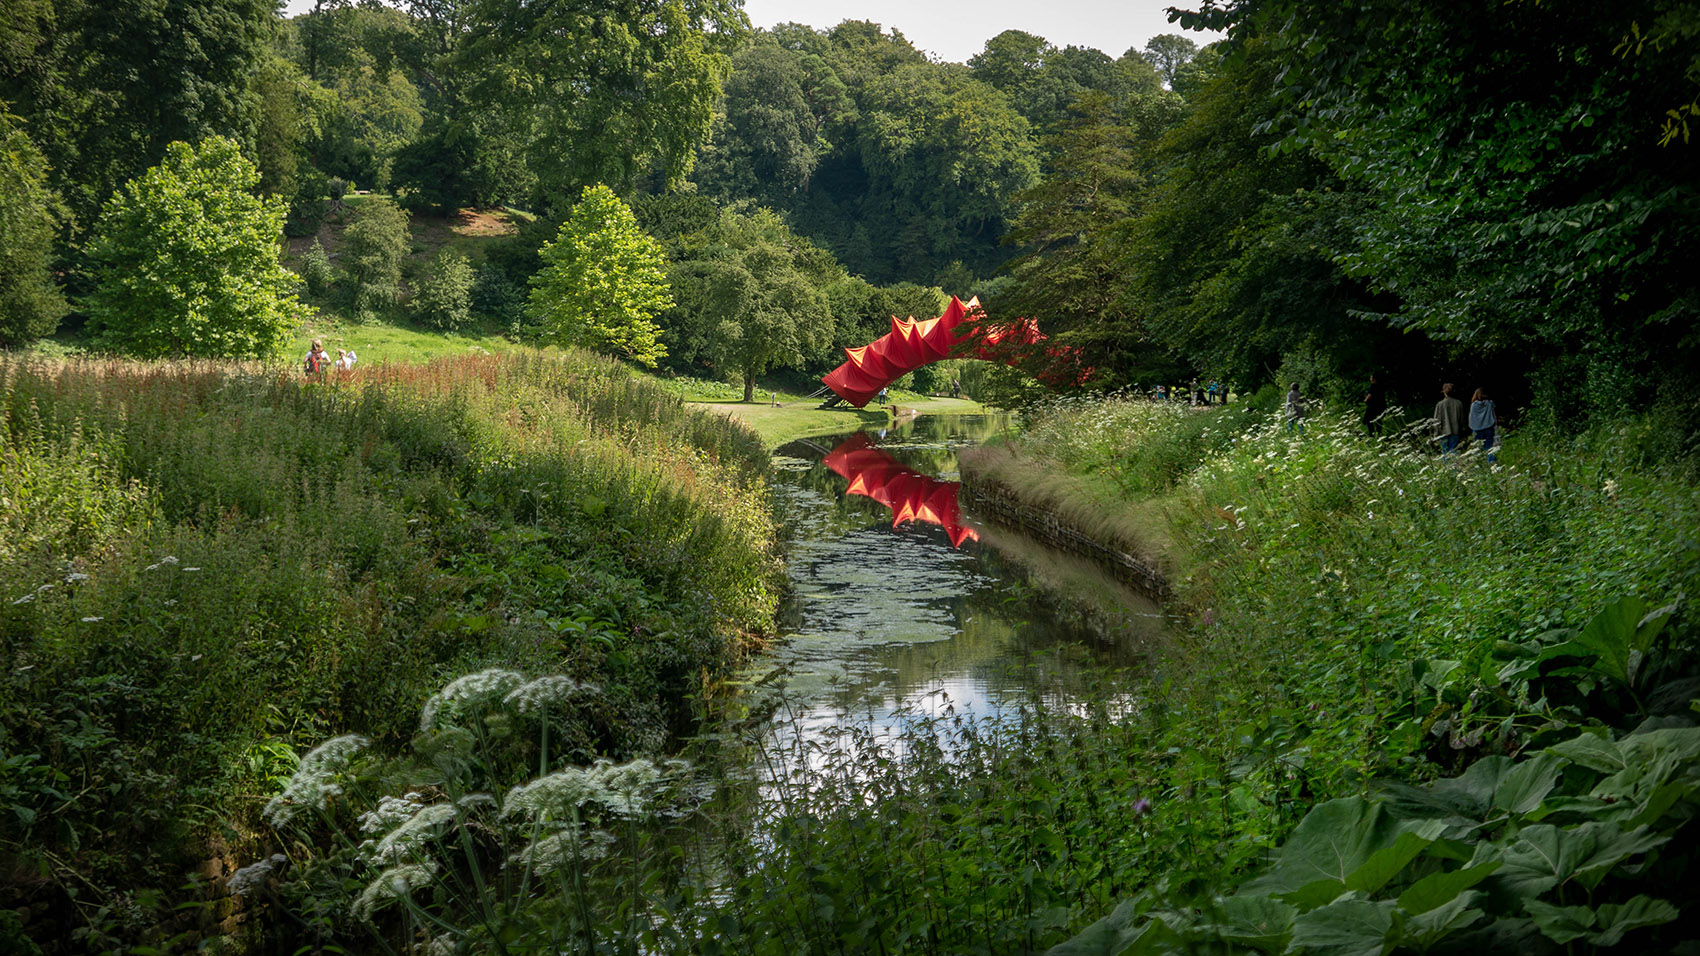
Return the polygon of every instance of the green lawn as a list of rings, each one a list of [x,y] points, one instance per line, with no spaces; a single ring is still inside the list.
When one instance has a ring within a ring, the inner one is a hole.
[[[498,335],[478,332],[462,334],[423,330],[409,326],[378,321],[359,323],[341,321],[333,315],[323,313],[298,327],[286,344],[283,356],[296,363],[305,355],[312,340],[319,338],[334,361],[338,348],[355,350],[360,364],[387,362],[426,361],[433,359],[470,353],[485,354],[514,352],[525,348]]]
[[[845,405],[823,410],[818,407],[823,399],[781,393],[777,395],[777,405],[768,396],[772,393],[760,393],[758,401],[749,403],[721,398],[702,399],[686,394],[686,401],[726,414],[743,422],[758,433],[768,448],[776,448],[798,438],[851,431],[870,425],[884,425],[896,416],[906,416],[912,413],[937,414],[973,414],[983,412],[984,408],[977,403],[964,399],[936,398],[899,393],[888,407],[871,405],[861,410]]]

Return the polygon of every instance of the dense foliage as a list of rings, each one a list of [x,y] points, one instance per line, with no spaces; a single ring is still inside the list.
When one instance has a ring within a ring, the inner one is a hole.
[[[614,353],[651,367],[665,354],[653,316],[672,305],[660,244],[640,228],[630,208],[605,185],[587,186],[554,239],[541,248],[542,270],[532,277],[529,310],[546,340]]]
[[[29,908],[28,936],[78,953],[146,943],[166,948],[197,921],[171,919],[172,906],[204,898],[182,881],[219,817],[248,838],[258,808],[242,795],[270,791],[331,728],[356,728],[388,747],[411,735],[419,703],[448,677],[497,660],[569,675],[596,688],[551,746],[576,760],[656,749],[691,727],[693,694],[735,657],[745,634],[765,628],[775,605],[760,443],[727,420],[691,411],[614,363],[576,352],[369,369],[325,381],[204,366],[0,358],[0,653],[7,662],[0,711],[0,852],[6,863],[0,906]]]
[[[285,212],[280,201],[252,194],[259,173],[231,140],[216,136],[199,144],[171,143],[164,161],[127,185],[106,204],[89,250],[98,283],[85,304],[101,343],[115,350],[147,357],[267,358],[276,353],[293,319],[295,277],[279,263],[277,242]]]

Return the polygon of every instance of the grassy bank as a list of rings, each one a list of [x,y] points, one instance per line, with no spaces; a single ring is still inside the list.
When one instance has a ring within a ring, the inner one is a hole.
[[[765,496],[765,453],[752,434],[721,417],[698,413],[617,364],[585,355],[524,354],[359,369],[350,376],[303,382],[297,373],[212,365],[0,358],[0,643],[7,661],[0,701],[0,908],[25,912],[22,933],[60,952],[96,952],[139,942],[187,945],[225,908],[171,919],[172,905],[201,896],[181,883],[194,864],[207,879],[229,872],[232,848],[252,847],[260,805],[295,769],[296,756],[332,733],[357,732],[390,750],[415,733],[419,705],[448,678],[494,662],[566,675],[584,690],[557,714],[554,752],[579,759],[657,751],[694,725],[697,690],[770,623],[776,582]]]

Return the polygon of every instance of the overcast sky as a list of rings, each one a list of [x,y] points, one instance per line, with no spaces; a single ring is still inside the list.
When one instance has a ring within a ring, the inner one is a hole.
[[[787,20],[825,29],[847,19],[869,20],[900,30],[915,46],[944,60],[961,62],[981,50],[988,39],[1007,29],[1020,29],[1043,37],[1057,46],[1087,46],[1117,58],[1130,47],[1142,47],[1153,35],[1178,32],[1202,45],[1218,38],[1215,34],[1186,33],[1166,20],[1165,7],[1186,4],[1185,0],[745,0],[745,8],[753,25],[764,28]],[[312,0],[286,0],[289,15],[310,11]]]

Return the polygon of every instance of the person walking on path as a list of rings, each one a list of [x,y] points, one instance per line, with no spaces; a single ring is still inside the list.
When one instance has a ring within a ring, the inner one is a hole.
[[[1473,394],[1469,412],[1468,423],[1476,440],[1480,443],[1490,462],[1497,462],[1497,457],[1494,451],[1496,444],[1496,407],[1484,388],[1477,388]]]
[[[1369,437],[1379,437],[1381,430],[1381,420],[1386,411],[1386,397],[1385,388],[1373,372],[1369,377],[1369,387],[1364,397],[1365,409],[1362,421]]]
[[[1447,382],[1442,387],[1443,398],[1435,406],[1433,418],[1436,423],[1443,453],[1447,455],[1454,454],[1459,444],[1467,433],[1466,411],[1463,402],[1453,396],[1455,385]]]
[[[1286,397],[1285,407],[1288,431],[1302,435],[1304,431],[1305,402],[1297,382],[1292,382]]]

